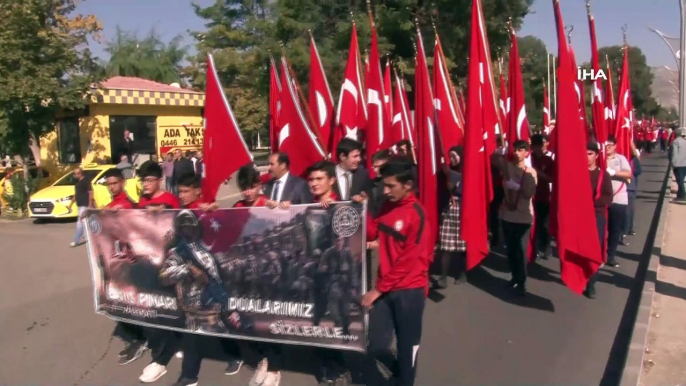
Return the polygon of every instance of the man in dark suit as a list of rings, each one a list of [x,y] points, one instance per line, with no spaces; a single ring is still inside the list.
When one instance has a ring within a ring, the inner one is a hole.
[[[190,174],[191,175],[195,173],[192,161],[184,157],[181,150],[177,149],[174,153],[174,162],[172,180],[172,188],[174,194],[178,194],[178,182],[180,177],[186,175]]]
[[[307,204],[312,203],[312,195],[306,181],[289,173],[290,161],[288,155],[282,152],[278,152],[270,155],[269,159],[268,170],[272,178],[265,186],[265,194],[269,199],[266,204],[267,207],[272,208],[279,207],[283,209],[288,209],[290,205]]]
[[[354,197],[368,190],[371,186],[371,182],[368,171],[360,166],[362,160],[361,155],[362,146],[360,142],[354,140],[349,138],[343,138],[338,144],[336,150],[336,155],[339,161],[336,167],[336,182],[334,185],[334,191],[340,199],[345,201],[350,200]]]

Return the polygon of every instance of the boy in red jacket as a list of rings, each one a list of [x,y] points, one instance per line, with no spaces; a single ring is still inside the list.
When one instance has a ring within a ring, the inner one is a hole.
[[[391,366],[399,386],[409,386],[414,384],[416,373],[416,361],[421,337],[423,313],[428,286],[428,268],[433,259],[434,237],[426,220],[425,211],[414,194],[415,183],[412,171],[412,165],[403,160],[391,160],[381,168],[385,194],[387,201],[379,215],[368,228],[368,240],[372,240],[369,247],[379,247],[379,273],[376,287],[363,296],[361,302],[364,307],[372,307],[369,322],[369,346],[370,354],[379,357],[388,353],[394,330],[397,340],[397,358]]]

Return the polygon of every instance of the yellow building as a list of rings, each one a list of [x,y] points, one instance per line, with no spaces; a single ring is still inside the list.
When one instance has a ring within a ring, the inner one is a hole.
[[[128,155],[137,166],[154,156],[160,157],[173,149],[192,150],[201,149],[203,144],[203,119],[204,93],[180,88],[177,84],[169,85],[134,77],[113,77],[101,83],[101,87],[91,92],[89,105],[83,110],[64,114],[58,121],[57,130],[41,139],[41,155],[43,167],[50,172],[51,180],[55,179],[65,171],[81,164],[97,163],[101,164],[118,163],[121,155]]]

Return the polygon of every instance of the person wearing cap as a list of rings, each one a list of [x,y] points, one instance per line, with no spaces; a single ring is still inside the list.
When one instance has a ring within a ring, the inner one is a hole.
[[[595,217],[601,253],[604,249],[605,242],[606,218],[607,207],[611,204],[613,196],[613,189],[610,174],[606,171],[602,171],[598,166],[598,161],[599,148],[597,143],[592,142],[587,145],[587,153],[589,173],[591,182],[591,193],[594,199],[594,203]],[[597,273],[590,278],[584,293],[584,295],[590,299],[594,299],[596,295],[595,284],[597,280]],[[598,184],[601,184],[599,195],[598,192]]]
[[[670,151],[670,161],[674,171],[674,176],[678,187],[676,198],[678,200],[682,200],[686,199],[686,192],[684,189],[684,180],[686,177],[686,130],[682,128],[677,130],[678,135],[672,144]]]
[[[607,165],[607,171],[611,178],[613,189],[613,199],[608,211],[608,216],[607,265],[614,268],[620,267],[615,258],[617,248],[620,244],[624,227],[628,204],[628,194],[627,185],[632,176],[631,166],[628,160],[622,155],[616,152],[617,142],[616,138],[610,134],[606,143]]]

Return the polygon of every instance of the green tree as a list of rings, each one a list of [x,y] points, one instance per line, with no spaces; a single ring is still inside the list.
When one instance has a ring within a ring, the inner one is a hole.
[[[234,0],[218,2],[208,7],[194,6],[196,14],[206,21],[207,31],[192,32],[197,41],[198,56],[186,72],[195,87],[204,87],[204,70],[205,56],[209,52],[214,55],[218,73],[243,130],[267,130],[269,76],[268,67],[270,51],[276,57],[281,53],[280,43],[284,44],[285,50],[305,94],[307,89],[309,58],[309,30],[313,33],[335,99],[342,81],[351,32],[351,11],[356,21],[361,52],[369,46],[370,34],[366,2],[362,0],[335,1],[303,0]],[[372,5],[379,37],[381,53],[389,56],[406,75],[413,75],[414,43],[416,39],[414,18],[421,28],[428,57],[433,54],[433,21],[439,33],[452,76],[457,80],[466,78],[471,10],[471,0],[438,0],[431,2],[412,0],[375,1]],[[510,16],[516,29],[519,27],[533,0],[483,0],[489,39],[494,53],[510,41],[505,27]],[[245,106],[246,111],[240,111],[239,105]]]
[[[40,138],[55,129],[56,114],[60,111],[83,108],[86,102],[85,96],[92,84],[98,80],[95,74],[96,65],[87,46],[87,37],[92,36],[97,39],[102,24],[92,15],[85,16],[73,13],[76,7],[74,0],[0,0],[0,19],[2,23],[0,30],[0,139],[9,153],[15,155],[15,159],[25,165],[30,154],[40,166]],[[29,168],[24,168],[26,174]]]
[[[639,47],[629,46],[628,53],[632,100],[638,117],[644,114],[647,116],[657,115],[660,109],[659,105],[652,95],[652,84],[654,76],[647,64],[646,58]],[[613,73],[613,86],[616,102],[618,97],[617,93],[619,92],[618,84],[623,62],[623,50],[622,46],[612,46],[610,47],[603,47],[599,49],[600,58],[608,57]]]
[[[523,84],[525,92],[525,98],[528,118],[531,125],[535,125],[538,129],[542,129],[543,125],[543,86],[548,77],[547,58],[548,53],[544,42],[540,39],[533,36],[526,36],[517,38],[521,61]]]
[[[181,64],[187,55],[188,51],[187,47],[182,44],[182,36],[177,36],[168,43],[163,42],[153,28],[148,35],[141,39],[135,32],[127,32],[122,30],[117,26],[114,40],[108,43],[105,51],[110,54],[110,59],[104,66],[104,73],[107,77],[118,76],[130,76],[139,77],[163,83],[182,82],[181,72],[183,67]]]

